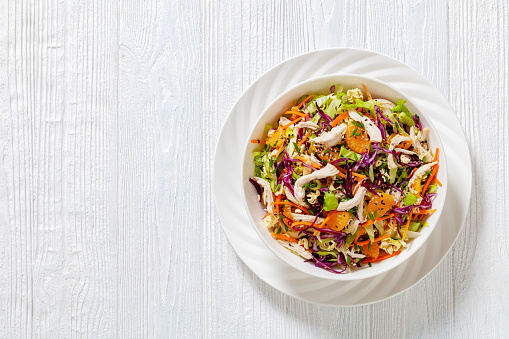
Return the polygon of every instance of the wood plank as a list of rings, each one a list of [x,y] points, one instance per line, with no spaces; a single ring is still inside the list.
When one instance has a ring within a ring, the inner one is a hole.
[[[507,112],[509,87],[508,63],[509,57],[509,44],[507,34],[509,26],[509,3],[505,1],[496,2],[490,1],[451,1],[449,8],[450,14],[450,52],[451,104],[455,109],[466,133],[473,161],[474,177],[471,205],[466,225],[453,250],[454,324],[456,337],[505,337],[509,331],[507,320],[509,297],[507,290],[509,280],[507,260],[509,256],[505,217],[509,204],[507,196],[508,183],[507,178],[508,173],[507,163],[509,155],[506,145],[509,137],[507,114],[499,112]]]
[[[3,21],[1,42],[8,52],[2,56],[2,80],[1,137],[0,181],[3,187],[0,193],[2,234],[0,271],[3,278],[0,283],[0,299],[4,306],[0,311],[0,337],[30,337],[113,336],[116,330],[113,317],[107,317],[115,310],[116,300],[114,245],[109,206],[114,207],[107,188],[115,174],[110,168],[114,155],[110,137],[116,114],[116,25],[113,17],[116,12],[114,5],[95,2],[76,4],[51,1],[47,4],[20,1],[2,5],[7,17]]]
[[[117,335],[121,337],[177,337],[181,334],[199,330],[200,318],[202,259],[200,253],[204,242],[202,218],[203,166],[202,131],[208,127],[203,124],[204,111],[201,102],[201,35],[203,28],[201,17],[202,10],[199,2],[134,1],[120,3],[119,8],[119,74],[117,195],[118,199],[117,221],[118,265],[118,302]]]

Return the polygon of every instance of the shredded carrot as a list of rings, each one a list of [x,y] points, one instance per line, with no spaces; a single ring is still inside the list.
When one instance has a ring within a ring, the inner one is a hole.
[[[318,227],[323,228],[328,221],[329,221],[333,214],[329,214],[325,219],[320,225],[320,226]]]
[[[422,191],[424,193],[425,193],[429,185],[435,176],[437,172],[439,167],[437,163],[436,165],[434,165],[432,172],[429,177]]]
[[[261,219],[263,220],[264,219],[272,213],[268,213]]]
[[[346,175],[341,172],[340,172],[336,175],[338,175],[342,178],[346,178]]]
[[[323,228],[327,222],[331,218],[332,214],[331,214],[329,215],[328,215],[322,223],[314,226],[316,228]],[[314,233],[314,237],[315,236],[317,235],[319,231],[317,229]]]
[[[348,117],[349,117],[349,113],[348,111],[340,115],[331,122],[331,126],[334,127],[339,123]]]
[[[299,121],[305,117],[306,116],[301,116],[301,117],[296,119],[285,125],[281,127],[283,130],[287,130],[285,129],[287,128],[293,124]]]
[[[322,168],[323,167],[319,164],[315,162],[311,162],[311,166],[318,169]],[[299,156],[294,156],[294,159],[297,159],[302,161],[306,163],[307,159],[303,158],[305,157]]]
[[[281,178],[284,173],[287,173],[287,171],[285,168],[279,176],[278,178],[278,182],[280,178]]]
[[[383,240],[390,237],[390,234],[386,234],[386,235],[376,238],[373,241],[373,243],[376,242]],[[369,244],[370,240],[364,240],[366,241],[357,242],[356,244],[358,245],[362,245]]]
[[[298,240],[296,239],[283,234],[270,233],[272,237],[281,239],[286,240],[293,243],[298,243]]]
[[[431,214],[435,212],[437,210],[435,209],[431,210],[423,210],[419,212],[414,213],[414,215],[420,215]]]
[[[300,231],[307,230],[310,226],[311,223],[299,222],[294,222],[291,224],[291,228],[296,231]]]
[[[279,148],[277,154],[276,155],[276,159],[284,149],[285,148],[283,143],[282,147]]]
[[[312,222],[305,222],[297,221],[299,222],[292,223],[292,227],[294,225],[298,225],[311,226],[312,224]]]
[[[298,108],[300,108],[306,101],[310,99],[313,95],[309,95],[309,96],[305,98],[305,99],[301,101],[297,107]]]
[[[366,176],[355,172],[352,172],[351,174],[356,177],[362,180],[362,179],[366,178]]]
[[[442,183],[438,180],[439,179],[435,177],[434,179],[434,183],[435,182],[441,187],[442,187]]]
[[[365,177],[363,178],[358,182],[356,187],[354,191],[354,195],[356,194],[358,190],[361,186],[361,182],[363,181]]]
[[[394,216],[394,214],[392,213],[385,217],[381,217],[373,220],[369,220],[362,224],[361,223],[361,227],[363,227],[371,225],[379,221],[382,221],[390,218]]]
[[[410,179],[417,170],[417,167],[415,167],[412,171],[410,177],[409,175]]]
[[[312,131],[309,131],[304,137],[298,144],[298,146],[301,146],[308,138]]]
[[[398,252],[393,252],[393,254],[389,254],[381,256],[378,257],[378,258],[371,260],[369,260],[369,259],[362,262],[363,263],[365,263],[372,262],[370,263],[382,261],[387,259],[391,257],[393,257],[401,253],[401,251],[396,251]]]
[[[438,164],[436,164],[433,168],[431,173],[422,191],[424,194],[426,191],[426,190],[431,182],[435,176],[438,170]],[[434,156],[433,161],[437,161],[439,156],[439,148],[437,148]]]
[[[285,111],[284,114],[293,114],[301,116],[307,116],[305,115],[307,114],[296,111],[293,110],[289,111]]]
[[[363,87],[366,93],[368,100],[371,101],[372,99],[372,97],[368,89],[365,85],[361,83],[361,84]]]
[[[353,246],[354,242],[356,245],[358,238],[359,240],[359,238],[365,231],[365,229],[363,228],[361,229],[360,229],[358,234],[351,245],[349,246]]]
[[[282,198],[282,195],[278,195],[276,198],[276,202],[281,202]],[[276,205],[276,214],[279,215],[279,205]]]
[[[253,139],[252,138],[251,143],[259,143],[266,144],[266,141],[263,141],[259,139]]]
[[[437,148],[435,153],[433,161],[437,161],[439,157],[439,148]],[[430,179],[434,177],[434,174],[432,173],[429,178],[426,186],[425,187],[426,189],[427,187],[431,181]],[[435,175],[438,170],[438,165],[437,163],[434,167]],[[425,192],[425,189],[422,191]]]
[[[351,172],[352,175],[360,179],[362,179],[366,178],[366,176],[355,172]],[[346,170],[343,169],[339,167],[339,168],[337,167],[340,172],[341,173],[342,173],[346,174]],[[341,176],[344,178],[347,176]]]
[[[385,220],[383,224],[383,228],[384,230],[388,227],[386,226],[389,226],[389,221],[387,220]]]
[[[285,224],[287,228],[293,229],[291,225],[290,227],[290,225],[286,219],[283,218],[281,219],[284,224]]]
[[[284,212],[281,214],[288,219],[293,222],[294,220],[292,216],[290,216],[292,215]]]
[[[307,209],[303,207],[288,201],[282,201],[278,202],[273,202],[272,205],[290,205],[300,209],[304,211],[308,214],[310,214],[308,210]]]
[[[406,224],[404,233],[402,238],[403,242],[406,237],[410,222],[411,222],[413,211],[411,211],[408,217],[408,220]]]

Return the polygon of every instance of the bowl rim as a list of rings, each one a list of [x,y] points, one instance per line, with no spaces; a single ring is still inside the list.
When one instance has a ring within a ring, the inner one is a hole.
[[[393,86],[379,79],[368,76],[350,73],[340,72],[310,78],[300,82],[284,91],[268,104],[260,114],[251,128],[243,149],[240,161],[240,169],[243,173],[246,160],[246,155],[251,144],[251,139],[255,129],[264,119],[268,111],[277,103],[284,98],[291,92],[310,83],[322,81],[331,78],[335,78],[346,77],[359,79],[359,84],[366,80],[376,83],[393,91],[403,100],[415,107],[412,111],[419,115],[419,117],[424,116],[428,123],[426,126],[430,131],[430,136],[433,135],[440,150],[440,167],[442,176],[441,181],[442,185],[441,189],[439,205],[433,205],[437,210],[434,214],[436,218],[435,222],[428,226],[431,230],[423,235],[423,240],[414,245],[410,239],[410,248],[403,249],[404,255],[387,259],[388,265],[378,270],[374,269],[378,263],[374,263],[373,267],[369,267],[369,271],[361,276],[356,276],[350,273],[340,274],[334,273],[315,266],[311,263],[306,263],[305,259],[287,250],[288,254],[298,258],[302,259],[298,265],[286,259],[281,253],[276,250],[276,246],[283,247],[270,237],[275,242],[271,243],[261,232],[249,209],[246,197],[247,193],[245,189],[245,177],[242,172],[240,176],[241,186],[242,200],[251,225],[262,242],[278,257],[288,265],[308,275],[323,279],[339,281],[355,281],[373,277],[387,272],[397,267],[403,263],[416,253],[421,246],[425,244],[438,223],[444,207],[447,194],[447,166],[444,148],[442,141],[431,119],[417,103],[412,98]],[[270,234],[267,229],[264,229],[265,233]],[[336,84],[342,84],[338,80]],[[305,269],[305,265],[311,269]]]

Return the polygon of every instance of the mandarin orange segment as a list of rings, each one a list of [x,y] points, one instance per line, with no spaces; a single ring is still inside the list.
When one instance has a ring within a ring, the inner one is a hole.
[[[275,147],[279,148],[284,143],[285,139],[284,132],[282,128],[281,129],[281,125],[271,136],[266,139],[267,145],[268,143],[271,147]],[[277,141],[277,145],[276,143]]]
[[[393,207],[395,203],[394,198],[390,194],[384,193],[380,193],[379,196],[374,195],[370,200],[366,209],[366,214],[372,214],[374,218],[379,218],[383,216]],[[374,215],[376,210],[376,216]]]
[[[328,217],[330,217],[329,220],[325,223],[325,227],[328,228],[338,231],[341,231],[348,223],[351,217],[349,213],[345,211],[334,211],[330,212]]]
[[[378,243],[372,243],[371,246],[370,250],[369,248],[369,244],[363,245],[362,246],[363,253],[368,257],[373,259],[377,259],[379,255],[379,247]]]
[[[412,183],[411,188],[414,190],[420,195],[421,191],[422,191],[422,187],[421,180],[416,180]]]
[[[316,156],[320,159],[329,162],[339,159],[340,152],[335,149],[337,148],[329,149],[325,149],[322,147],[317,146],[319,147],[316,147]]]
[[[366,152],[369,150],[370,142],[369,136],[365,130],[355,125],[351,121],[347,124],[347,128],[345,134],[346,143],[349,149],[357,153],[361,154]]]

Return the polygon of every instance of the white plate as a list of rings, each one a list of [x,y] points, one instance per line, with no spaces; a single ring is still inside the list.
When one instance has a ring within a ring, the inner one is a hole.
[[[447,102],[435,87],[410,67],[392,58],[365,50],[339,48],[310,52],[285,61],[271,69],[254,82],[240,97],[227,118],[220,135],[215,154],[213,173],[213,189],[217,211],[224,231],[232,246],[243,262],[257,275],[271,286],[292,297],[314,303],[342,306],[362,305],[383,300],[404,291],[425,277],[443,259],[454,243],[463,225],[470,201],[472,176],[471,163],[467,142],[457,117]],[[370,76],[386,82],[397,88],[413,99],[421,107],[425,107],[443,142],[448,166],[448,197],[440,220],[427,242],[409,259],[398,267],[384,274],[358,281],[341,282],[317,278],[298,271],[284,262],[265,246],[252,227],[243,205],[240,185],[242,148],[256,119],[277,96],[296,84],[313,77],[335,73],[350,73]]]

